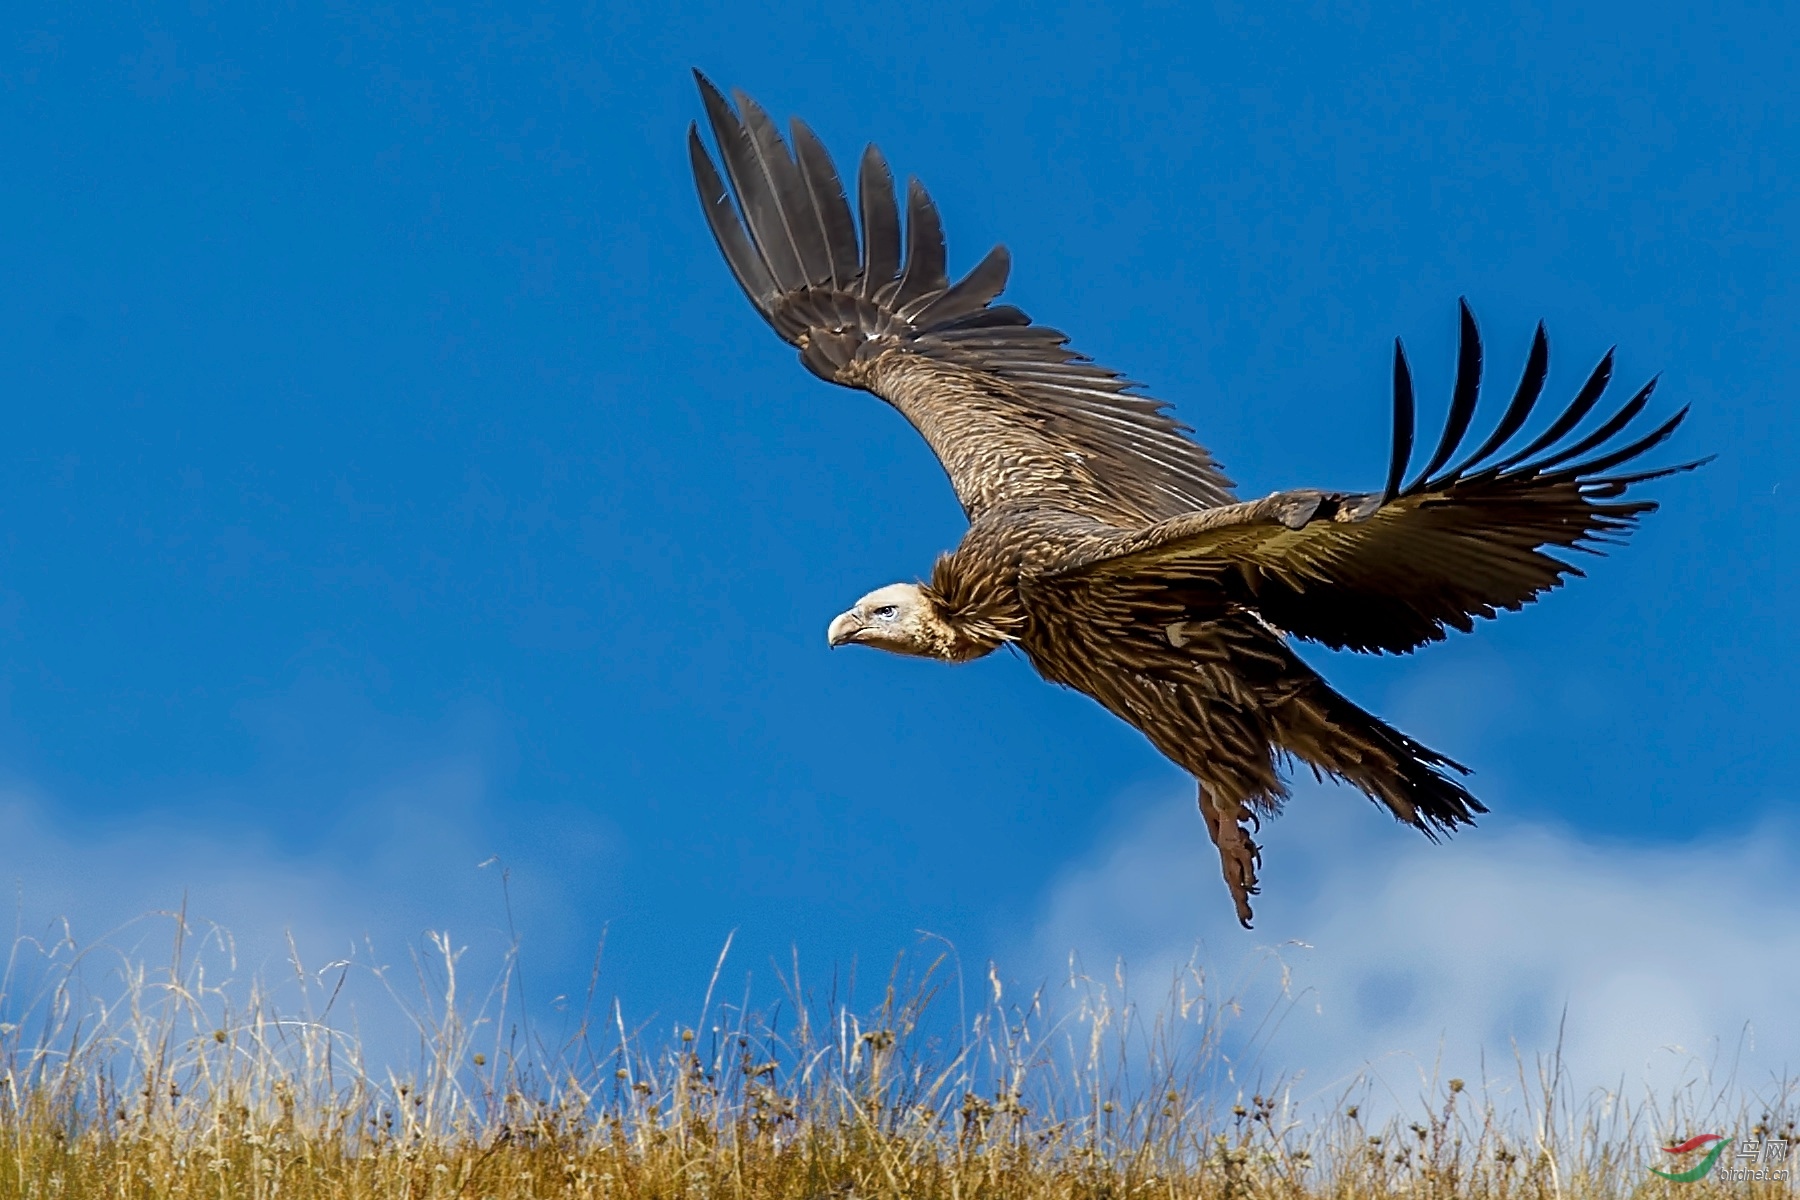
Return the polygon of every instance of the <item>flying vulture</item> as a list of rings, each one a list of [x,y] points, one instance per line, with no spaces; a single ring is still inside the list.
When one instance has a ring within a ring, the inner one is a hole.
[[[756,309],[820,379],[873,393],[900,411],[938,456],[971,524],[959,547],[937,559],[926,582],[892,584],[870,593],[829,624],[830,646],[857,644],[959,664],[1013,645],[1045,679],[1088,694],[1198,780],[1199,805],[1242,924],[1249,928],[1261,854],[1250,834],[1289,797],[1280,769],[1291,758],[1356,788],[1434,840],[1488,810],[1457,780],[1468,769],[1412,739],[1339,694],[1292,650],[1292,638],[1365,653],[1404,653],[1532,600],[1581,570],[1553,551],[1590,551],[1620,540],[1656,503],[1627,494],[1636,485],[1698,465],[1621,470],[1673,434],[1687,410],[1642,430],[1654,381],[1584,431],[1612,376],[1610,351],[1567,406],[1526,442],[1522,431],[1542,398],[1548,347],[1540,324],[1520,382],[1489,436],[1459,455],[1476,411],[1483,353],[1472,313],[1462,305],[1458,364],[1447,424],[1421,469],[1410,472],[1415,436],[1413,379],[1401,344],[1394,346],[1393,447],[1383,488],[1362,494],[1303,488],[1241,502],[1216,461],[1165,408],[1126,379],[1068,348],[1066,336],[997,301],[1009,276],[1009,253],[998,246],[958,282],[950,280],[938,209],[916,179],[906,187],[904,222],[890,168],[872,145],[857,168],[857,217],[822,142],[796,119],[786,141],[766,112],[740,91],[733,104],[695,72],[724,175],[691,124],[689,156],[707,222],[738,283]]]

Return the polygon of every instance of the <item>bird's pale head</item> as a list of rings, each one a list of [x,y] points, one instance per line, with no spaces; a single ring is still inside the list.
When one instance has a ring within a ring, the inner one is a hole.
[[[872,591],[830,623],[827,640],[832,647],[856,644],[865,645],[904,655],[946,659],[967,657],[955,652],[960,640],[955,629],[945,620],[927,590],[917,584],[897,583]]]

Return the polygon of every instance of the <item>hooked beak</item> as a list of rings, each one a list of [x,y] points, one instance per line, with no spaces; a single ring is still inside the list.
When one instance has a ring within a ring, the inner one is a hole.
[[[828,645],[834,648],[855,642],[863,627],[860,621],[853,612],[846,612],[835,618],[828,627]]]

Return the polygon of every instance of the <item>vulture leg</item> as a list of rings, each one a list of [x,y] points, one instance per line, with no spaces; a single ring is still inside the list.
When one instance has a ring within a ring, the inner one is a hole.
[[[1210,798],[1205,786],[1201,784],[1198,795],[1198,805],[1209,833],[1220,855],[1222,875],[1232,895],[1240,925],[1249,930],[1253,914],[1248,897],[1259,893],[1256,872],[1260,864],[1260,849],[1252,839],[1246,825],[1258,824],[1254,811],[1243,801],[1226,801]]]

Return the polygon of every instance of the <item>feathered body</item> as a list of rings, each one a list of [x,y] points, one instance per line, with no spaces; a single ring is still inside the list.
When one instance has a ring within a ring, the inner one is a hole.
[[[765,112],[740,93],[736,110],[702,77],[697,77],[726,172],[723,180],[693,127],[690,157],[710,228],[749,299],[821,379],[874,393],[903,413],[939,458],[971,522],[967,535],[922,584],[882,587],[832,623],[829,639],[960,663],[1015,644],[1043,677],[1091,696],[1198,780],[1201,810],[1242,923],[1249,924],[1259,855],[1249,830],[1286,800],[1285,757],[1349,783],[1431,837],[1487,811],[1454,777],[1467,771],[1341,697],[1292,651],[1291,637],[1363,652],[1405,652],[1529,601],[1579,570],[1545,549],[1588,550],[1625,532],[1654,502],[1624,496],[1631,486],[1696,464],[1625,474],[1612,472],[1671,435],[1683,412],[1618,447],[1612,446],[1648,405],[1649,385],[1589,433],[1574,434],[1610,381],[1610,352],[1571,404],[1523,447],[1513,447],[1542,394],[1548,350],[1541,325],[1513,400],[1478,448],[1450,466],[1472,423],[1481,372],[1480,338],[1466,304],[1450,419],[1428,463],[1407,483],[1415,419],[1410,369],[1396,342],[1393,450],[1383,491],[1359,494],[1300,489],[1242,503],[1210,454],[1132,383],[1068,349],[1065,336],[997,303],[1010,263],[999,247],[958,283],[949,281],[938,211],[916,180],[908,188],[904,231],[890,171],[872,146],[860,162],[857,222],[830,158],[805,124],[792,123],[791,150]]]

